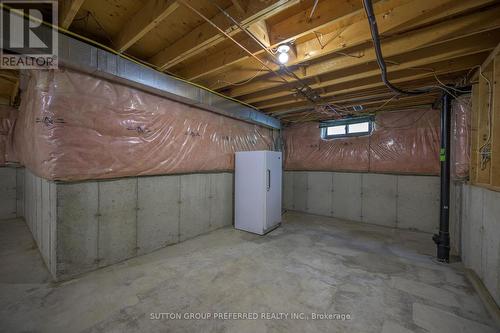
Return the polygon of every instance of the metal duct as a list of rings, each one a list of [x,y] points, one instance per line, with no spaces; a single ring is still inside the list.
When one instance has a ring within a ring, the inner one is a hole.
[[[100,77],[125,84],[147,92],[162,96],[230,117],[277,129],[281,129],[281,124],[278,119],[268,116],[263,113],[241,104],[180,80],[147,67],[133,62],[111,53],[59,33],[59,63],[66,67],[85,72]]]
[[[112,53],[78,40],[57,31],[59,47],[58,54],[59,65],[113,81],[145,91],[226,116],[253,123],[270,128],[281,129],[281,122],[277,119],[269,116],[259,111],[217,94],[148,67],[134,62]],[[53,33],[49,26],[41,25],[40,29],[47,29],[41,33],[48,34]],[[2,34],[2,38],[7,38]]]

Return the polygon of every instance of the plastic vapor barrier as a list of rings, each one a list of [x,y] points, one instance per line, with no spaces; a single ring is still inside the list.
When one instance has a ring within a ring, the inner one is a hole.
[[[9,145],[9,135],[11,131],[17,112],[17,110],[11,107],[7,106],[0,105],[0,166],[4,166],[6,164],[7,156],[7,152]]]
[[[462,180],[467,179],[469,174],[470,158],[470,148],[471,140],[470,142],[471,120],[471,95],[462,95],[452,101],[452,157],[451,161],[452,163],[452,175],[455,180]]]
[[[376,172],[439,175],[439,152],[440,126],[438,110],[422,110],[418,109],[408,111],[388,112],[377,113],[372,134],[368,136],[329,139],[325,140],[321,138],[318,123],[307,123],[294,125],[284,130],[285,148],[285,170]]]
[[[13,134],[13,146],[20,163],[25,165],[37,175],[46,179],[67,181],[147,175],[221,171],[234,169],[234,152],[246,150],[266,150],[272,148],[272,131],[262,127],[222,116],[161,97],[74,71],[61,69],[49,71],[31,71],[27,88],[23,92],[19,116]]]

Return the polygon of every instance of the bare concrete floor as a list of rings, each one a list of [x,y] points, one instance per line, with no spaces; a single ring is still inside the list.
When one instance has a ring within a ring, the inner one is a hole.
[[[282,226],[264,237],[225,228],[126,262],[96,271],[67,282],[52,284],[22,220],[0,221],[0,332],[212,332],[416,332],[497,332],[481,302],[466,279],[460,264],[444,265],[434,263],[431,258],[434,250],[430,235],[289,212]],[[305,319],[212,320],[150,319],[153,313],[232,313],[270,313],[297,314]],[[341,314],[350,315],[350,320],[313,319],[314,313]]]

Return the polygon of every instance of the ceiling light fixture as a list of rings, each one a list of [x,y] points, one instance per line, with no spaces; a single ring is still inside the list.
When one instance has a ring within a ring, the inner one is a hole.
[[[278,46],[277,51],[279,53],[278,57],[278,61],[282,64],[286,64],[288,62],[289,58],[288,52],[290,51],[290,46],[286,44],[283,44]]]
[[[286,53],[280,53],[278,56],[278,60],[281,64],[285,64],[287,63],[289,59],[289,55]]]

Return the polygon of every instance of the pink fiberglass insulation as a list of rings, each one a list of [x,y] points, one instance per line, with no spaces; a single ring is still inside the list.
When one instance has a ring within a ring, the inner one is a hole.
[[[417,109],[412,111],[383,112],[376,114],[374,130],[371,135],[365,136],[325,140],[321,138],[318,123],[306,123],[294,125],[284,130],[285,150],[285,170],[339,171],[422,174],[435,175],[439,174],[439,141],[440,137],[439,110],[425,110]]]
[[[13,123],[15,122],[15,118],[17,114],[17,110],[11,107],[7,106],[0,105],[0,166],[4,166],[7,161],[7,154],[9,146],[9,136],[12,129]]]
[[[463,95],[452,101],[452,160],[452,174],[455,179],[465,179],[469,176],[470,154],[470,142],[471,120],[471,95]]]
[[[272,144],[272,130],[189,106],[181,103],[88,75],[64,69],[48,71],[31,71],[28,86],[23,93],[19,117],[13,133],[13,146],[20,162],[40,176],[47,179],[71,181],[145,175],[224,171],[234,169],[234,151],[270,149]]]

